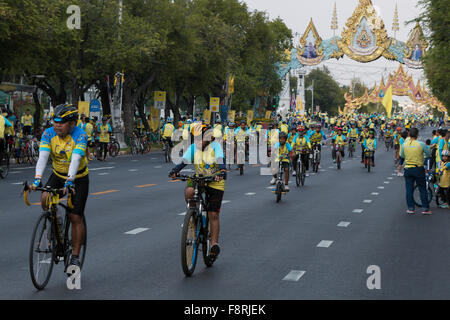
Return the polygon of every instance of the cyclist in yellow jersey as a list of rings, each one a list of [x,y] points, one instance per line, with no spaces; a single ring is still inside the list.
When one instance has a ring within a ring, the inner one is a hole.
[[[293,165],[297,164],[298,158],[300,155],[302,163],[305,165],[306,172],[307,171],[309,170],[309,155],[311,151],[312,146],[309,140],[305,135],[305,130],[303,126],[299,126],[297,130],[298,130],[298,134],[296,136],[293,141],[293,144],[291,145],[295,152],[295,156],[293,160]],[[297,172],[293,171],[293,176],[295,176]]]
[[[175,128],[172,123],[173,121],[173,120],[170,116],[167,120],[167,123],[163,125],[163,126],[161,129],[161,135],[162,139],[166,141],[171,149],[172,147],[173,149],[173,143],[171,139],[174,131],[175,131]]]
[[[71,260],[69,264],[80,267],[79,255],[82,241],[85,237],[85,229],[83,221],[85,207],[89,191],[89,183],[87,161],[86,157],[87,139],[86,133],[80,128],[75,126],[79,115],[76,107],[69,105],[60,105],[56,107],[54,112],[53,127],[46,129],[43,134],[40,144],[40,149],[39,158],[36,167],[35,179],[31,187],[33,189],[41,185],[42,178],[49,156],[52,160],[53,172],[45,185],[56,189],[60,189],[64,188],[63,194],[67,193],[69,189],[74,189],[72,200],[74,207],[68,215],[72,225],[72,243],[73,247]],[[43,193],[41,197],[41,204],[43,209],[48,210],[46,200],[49,194]]]
[[[344,150],[346,142],[346,138],[343,134],[343,128],[339,127],[338,126],[337,133],[333,138],[332,141],[333,145],[332,152],[332,157],[334,164],[336,161],[336,155],[337,151],[335,147],[337,145],[341,154],[341,155],[343,159],[345,155]]]
[[[284,170],[285,178],[285,185],[284,187],[286,192],[290,191],[288,184],[289,184],[289,179],[290,157],[290,153],[292,149],[291,145],[287,141],[287,135],[283,132],[279,132],[279,142],[274,145],[274,150],[271,151],[277,153],[277,157],[275,161],[277,165],[276,166],[276,170],[278,170],[278,165],[281,160],[282,164],[282,170]],[[271,185],[275,185],[276,181],[277,172],[273,172],[273,178],[270,182]]]
[[[206,177],[215,175],[215,181],[208,184],[204,190],[208,204],[207,210],[210,223],[211,233],[211,241],[210,258],[215,260],[220,253],[219,240],[219,232],[220,228],[219,221],[219,216],[223,197],[225,189],[226,170],[223,150],[219,143],[215,142],[212,131],[208,131],[209,127],[199,124],[193,124],[192,131],[194,143],[190,146],[183,156],[183,162],[177,166],[169,173],[170,177],[175,178],[182,169],[189,164],[194,164],[196,175],[201,174]],[[193,183],[188,182],[185,192],[185,201],[190,206],[190,200],[194,195]]]

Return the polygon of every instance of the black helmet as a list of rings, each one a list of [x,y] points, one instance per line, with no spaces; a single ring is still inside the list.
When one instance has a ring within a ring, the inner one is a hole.
[[[103,116],[102,119],[102,121],[107,121],[107,117],[105,116]]]
[[[279,138],[282,138],[283,137],[287,139],[287,134],[283,131],[279,133]]]
[[[78,109],[72,105],[70,104],[63,104],[56,106],[54,110],[54,115],[53,120],[56,122],[62,122],[77,121],[78,119]]]

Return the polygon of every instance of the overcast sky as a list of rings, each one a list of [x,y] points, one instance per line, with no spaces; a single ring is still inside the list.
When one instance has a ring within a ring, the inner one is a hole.
[[[296,36],[294,46],[299,44],[298,39],[303,35],[310,20],[312,18],[318,32],[322,39],[329,39],[334,35],[330,27],[334,4],[336,3],[339,27],[336,34],[340,36],[347,20],[352,14],[360,0],[245,0],[250,10],[266,11],[271,19],[281,18]],[[331,71],[335,79],[341,83],[348,85],[354,76],[360,78],[369,88],[380,82],[382,75],[386,79],[389,73],[398,70],[399,62],[390,61],[382,57],[376,61],[368,63],[358,63],[345,56],[341,60],[331,59],[318,66],[326,65]],[[421,8],[417,7],[417,0],[372,0],[374,7],[381,16],[389,37],[395,37],[392,28],[395,6],[397,2],[399,14],[400,28],[395,38],[405,42],[409,39],[410,31],[414,28],[415,23],[405,26],[405,22],[414,19],[420,14]],[[423,72],[419,70],[409,69],[404,65],[405,71],[413,75],[414,81],[424,78]]]

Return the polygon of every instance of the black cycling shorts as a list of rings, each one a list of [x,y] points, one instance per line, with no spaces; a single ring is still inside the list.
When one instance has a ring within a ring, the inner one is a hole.
[[[205,190],[207,206],[206,208],[207,212],[220,212],[222,202],[224,193],[224,191],[208,187],[206,187]]]
[[[74,208],[70,213],[80,216],[84,217],[84,212],[89,192],[89,179],[88,174],[87,176],[74,180],[75,189],[75,193],[72,197],[72,201]],[[65,180],[59,177],[53,172],[45,186],[49,186],[52,188],[60,189],[64,187]]]

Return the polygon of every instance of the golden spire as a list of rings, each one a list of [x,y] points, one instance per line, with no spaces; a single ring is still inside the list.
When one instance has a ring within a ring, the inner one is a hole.
[[[397,2],[396,5],[394,15],[392,30],[394,31],[394,38],[396,38],[396,32],[400,30],[399,25],[400,27],[399,22],[398,11]]]
[[[338,28],[338,20],[337,16],[336,1],[334,5],[333,15],[331,23],[331,28],[334,32],[334,37],[335,35],[335,33]]]

